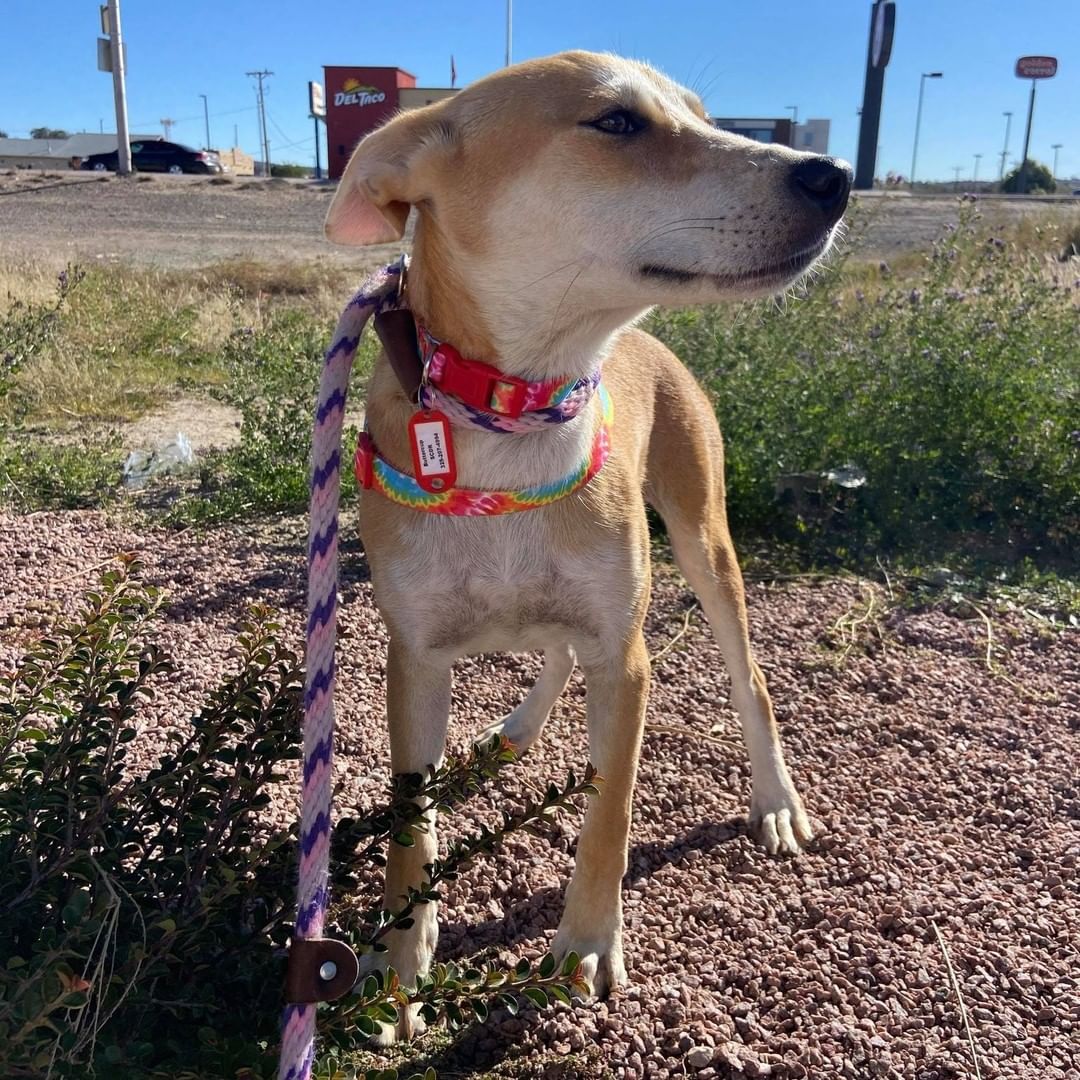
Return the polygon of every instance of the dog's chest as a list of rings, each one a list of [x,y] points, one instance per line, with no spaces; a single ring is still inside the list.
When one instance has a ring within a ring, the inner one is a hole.
[[[487,651],[539,649],[558,641],[590,639],[607,635],[606,627],[622,621],[630,604],[631,574],[617,545],[605,544],[584,552],[567,553],[544,514],[530,513],[498,520],[426,519],[404,534],[391,557],[371,560],[376,598],[394,633],[406,636],[416,648],[464,654]]]

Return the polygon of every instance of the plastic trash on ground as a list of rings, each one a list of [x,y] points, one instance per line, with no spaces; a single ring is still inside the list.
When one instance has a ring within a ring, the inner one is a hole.
[[[193,467],[196,461],[194,452],[188,437],[182,432],[178,432],[174,438],[151,450],[134,450],[130,452],[123,465],[122,473],[124,486],[129,489],[136,490],[143,488],[153,479],[163,476],[181,473]]]

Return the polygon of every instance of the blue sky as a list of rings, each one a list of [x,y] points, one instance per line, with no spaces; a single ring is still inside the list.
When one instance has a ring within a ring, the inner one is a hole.
[[[322,78],[322,64],[396,65],[417,74],[420,86],[448,86],[450,55],[455,56],[459,86],[502,66],[505,46],[505,0],[301,3],[269,0],[122,0],[129,59],[129,112],[133,131],[161,131],[160,118],[175,118],[174,139],[203,144],[202,92],[208,95],[214,144],[231,145],[234,124],[242,146],[251,153],[257,146],[254,82],[244,72],[261,68],[273,70],[267,99],[273,160],[311,161],[313,128],[307,117],[306,82]],[[718,115],[785,116],[785,106],[798,104],[800,116],[832,119],[831,152],[854,160],[871,0],[807,3],[802,0],[515,0],[514,59],[524,59],[574,47],[609,50],[648,60],[702,92],[710,111]],[[1004,110],[1014,112],[1009,158],[1020,157],[1030,84],[1013,77],[1014,59],[1026,53],[1057,55],[1060,74],[1039,84],[1031,156],[1050,163],[1053,143],[1061,143],[1059,175],[1080,176],[1080,0],[897,0],[897,36],[886,82],[878,169],[909,173],[920,72],[942,70],[945,78],[927,83],[919,152],[919,177],[953,178],[956,165],[970,178],[976,153],[982,153],[980,176],[995,175],[1004,137]],[[4,0],[2,22],[7,49],[0,71],[0,129],[19,137],[38,124],[92,131],[114,129],[110,77],[95,70],[98,0]]]

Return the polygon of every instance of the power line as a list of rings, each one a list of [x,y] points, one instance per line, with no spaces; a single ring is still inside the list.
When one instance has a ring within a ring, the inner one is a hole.
[[[305,146],[312,143],[314,139],[313,135],[303,139],[280,144],[279,149],[288,149],[300,146]],[[289,135],[285,132],[277,122],[273,115],[268,113],[269,121],[275,128],[282,139],[289,139]]]

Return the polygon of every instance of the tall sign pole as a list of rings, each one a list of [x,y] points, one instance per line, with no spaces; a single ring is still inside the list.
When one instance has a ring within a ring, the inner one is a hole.
[[[132,172],[132,166],[126,96],[126,74],[125,53],[122,36],[119,0],[108,0],[107,6],[102,9],[103,21],[107,20],[107,26],[103,27],[103,31],[108,34],[110,41],[110,56],[113,79],[118,147],[118,161],[117,174],[128,175]]]
[[[885,70],[890,58],[895,25],[895,3],[890,0],[876,0],[871,11],[870,30],[854,187],[863,190],[872,189],[874,180]]]
[[[309,97],[309,114],[314,122],[315,148],[315,179],[319,181],[322,177],[320,155],[320,120],[325,121],[326,113],[324,87],[320,83],[312,81],[308,83]]]
[[[1018,187],[1018,193],[1026,195],[1028,174],[1028,156],[1035,101],[1037,80],[1044,78],[1050,78],[1056,76],[1058,63],[1057,58],[1046,56],[1028,56],[1017,59],[1015,73],[1017,77],[1031,79],[1031,88],[1027,121]]]

